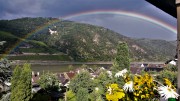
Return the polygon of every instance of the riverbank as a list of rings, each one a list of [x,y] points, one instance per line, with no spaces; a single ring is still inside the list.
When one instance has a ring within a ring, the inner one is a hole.
[[[81,65],[86,64],[84,65],[88,64],[87,65],[89,64],[90,65],[93,64],[91,65],[100,64],[111,64],[114,62],[102,62],[104,61],[96,62],[80,62],[66,61],[59,61],[51,60],[47,61],[41,60],[27,60],[29,61],[25,60],[12,60],[12,65],[21,65],[25,63],[28,63],[34,65],[68,65],[72,64],[73,65],[77,64]]]
[[[91,64],[93,65],[98,64],[105,64],[110,65],[114,63],[111,61],[105,61],[91,62],[81,62],[67,61],[63,61],[49,60],[12,60],[12,65],[21,65],[25,63],[27,63],[35,65],[66,65],[73,64],[71,65],[76,64],[80,64],[78,65],[86,64],[84,65],[88,64],[86,65]],[[164,62],[131,62],[131,64],[164,64]]]

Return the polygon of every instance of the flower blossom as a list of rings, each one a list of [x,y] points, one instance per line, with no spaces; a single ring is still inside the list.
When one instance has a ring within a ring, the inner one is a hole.
[[[158,86],[158,91],[161,96],[162,97],[167,100],[169,98],[176,98],[177,99],[179,95],[171,88],[168,86],[160,86],[159,88]]]
[[[98,91],[100,89],[97,87],[95,87],[95,90]]]
[[[112,89],[109,85],[107,92],[108,90],[109,94],[112,94]]]
[[[123,90],[126,92],[129,92],[127,91],[132,92],[133,92],[134,88],[133,90],[133,81],[130,81],[124,84],[126,85],[123,86]]]
[[[126,74],[128,72],[127,69],[123,69],[123,70],[116,73],[115,76],[116,77],[123,77],[125,73]]]
[[[112,72],[111,71],[107,71],[108,76],[111,77],[112,77]]]

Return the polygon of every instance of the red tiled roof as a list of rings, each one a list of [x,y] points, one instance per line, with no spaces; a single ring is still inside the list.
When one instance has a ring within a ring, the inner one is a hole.
[[[68,72],[66,73],[69,79],[72,79],[75,75],[75,73],[73,72]]]

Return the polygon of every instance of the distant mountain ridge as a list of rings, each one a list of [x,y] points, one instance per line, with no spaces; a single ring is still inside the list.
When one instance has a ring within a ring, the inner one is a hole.
[[[19,52],[21,53],[26,52],[45,53],[49,53],[51,54],[60,52],[69,56],[75,61],[109,61],[113,60],[113,59],[116,54],[116,47],[119,41],[127,42],[130,50],[131,61],[162,61],[173,58],[174,54],[175,56],[176,45],[171,42],[163,40],[138,39],[134,39],[127,37],[108,29],[102,27],[68,21],[64,20],[60,20],[55,18],[38,18],[26,18],[11,20],[0,20],[0,41],[7,41],[6,45],[1,52],[2,53],[10,47],[10,46],[18,41],[24,41],[21,45],[14,50],[14,52]],[[45,24],[49,24],[44,29],[39,31],[35,34],[28,38],[29,39],[24,40],[23,37],[37,29]],[[49,30],[53,31],[57,31],[57,33],[53,34],[50,33]]]

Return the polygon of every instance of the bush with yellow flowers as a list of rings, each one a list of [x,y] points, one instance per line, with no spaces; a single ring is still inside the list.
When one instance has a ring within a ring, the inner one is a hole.
[[[120,89],[118,86],[118,84],[111,84],[107,87],[108,89],[106,94],[106,98],[110,101],[118,101],[118,100],[123,98],[125,95],[124,91],[122,90],[124,89]]]
[[[127,72],[122,72],[121,71],[115,74],[115,77],[121,77],[124,79],[125,83],[124,85],[119,85],[115,83],[107,86],[106,99],[109,101],[151,101],[151,100],[155,101],[155,99],[160,99],[160,97],[161,97],[167,100],[168,99],[177,99],[179,95],[175,92],[175,88],[172,84],[168,79],[164,79],[164,84],[162,84],[155,80],[154,79],[151,75],[147,73],[140,75],[132,75],[134,76],[130,77],[131,74],[130,73],[129,75],[126,70],[122,70],[125,71]],[[121,87],[123,88],[118,88]]]

